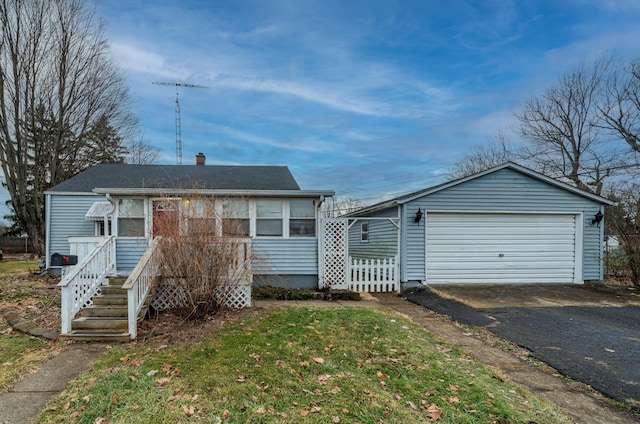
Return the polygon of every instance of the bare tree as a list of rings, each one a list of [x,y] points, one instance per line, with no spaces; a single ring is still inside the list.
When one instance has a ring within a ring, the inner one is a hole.
[[[561,77],[558,82],[546,90],[544,94],[527,102],[520,113],[516,115],[519,122],[518,130],[521,136],[531,144],[527,149],[527,156],[535,168],[550,176],[564,178],[580,189],[599,194],[601,193],[605,179],[612,175],[611,171],[619,166],[617,155],[612,155],[600,128],[594,123],[598,121],[603,89],[613,61],[612,56],[605,56],[591,65],[581,64]]]
[[[160,152],[160,149],[145,142],[142,136],[133,139],[125,145],[127,152],[125,162],[132,164],[146,165],[151,164],[156,160]]]
[[[454,179],[466,177],[513,160],[517,157],[508,142],[505,132],[500,131],[494,140],[490,140],[488,144],[473,148],[471,152],[458,161],[449,169],[448,174],[450,178]]]
[[[109,54],[108,46],[104,38],[102,24],[83,0],[0,0],[0,165],[7,180],[7,188],[11,197],[11,205],[19,224],[26,230],[35,249],[41,253],[44,249],[44,191],[92,165],[104,161],[122,161],[125,152],[121,145],[136,125],[136,119],[128,111],[129,100],[123,77]]]
[[[629,184],[618,188],[614,191],[609,193],[609,197],[617,201],[616,205],[607,209],[606,214],[606,221],[618,239],[624,252],[624,259],[629,269],[632,282],[635,286],[640,287],[640,185],[636,184]]]
[[[339,217],[345,214],[361,209],[364,205],[360,200],[352,198],[337,198],[333,197],[326,202],[324,211],[323,212],[324,216],[328,218],[332,218]]]
[[[598,123],[600,127],[610,132],[615,136],[619,137],[625,142],[636,152],[640,153],[640,60],[632,61],[626,68],[617,67],[616,71],[612,74],[605,87],[605,98],[603,104],[599,107],[600,119]]]

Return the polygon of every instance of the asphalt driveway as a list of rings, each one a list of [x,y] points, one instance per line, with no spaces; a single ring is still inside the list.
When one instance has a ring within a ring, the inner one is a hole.
[[[407,290],[401,294],[411,301],[451,317],[461,323],[485,328],[530,350],[535,358],[547,363],[563,374],[587,384],[609,397],[632,406],[640,412],[640,293],[623,289],[607,290],[581,285],[441,285]]]

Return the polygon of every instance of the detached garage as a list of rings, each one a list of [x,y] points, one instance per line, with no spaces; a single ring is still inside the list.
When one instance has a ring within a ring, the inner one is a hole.
[[[367,233],[366,243],[352,231],[349,235],[349,252],[357,252],[359,256],[378,256],[380,251],[399,251],[401,282],[418,282],[430,284],[456,283],[581,283],[585,281],[602,279],[603,225],[601,221],[605,206],[613,204],[609,200],[573,187],[513,163],[508,163],[471,176],[419,191],[368,207],[349,215],[364,224],[369,219],[377,225],[366,225]],[[380,243],[376,243],[376,231],[386,234],[390,230],[384,228],[385,221],[378,218],[396,218],[400,225],[397,248],[380,249]]]

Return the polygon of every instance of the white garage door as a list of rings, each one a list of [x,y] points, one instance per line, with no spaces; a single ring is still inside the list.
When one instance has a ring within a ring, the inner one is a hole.
[[[576,216],[568,214],[508,214],[456,213],[433,213],[429,212],[426,221],[426,261],[427,283],[567,283],[574,282],[576,263]]]

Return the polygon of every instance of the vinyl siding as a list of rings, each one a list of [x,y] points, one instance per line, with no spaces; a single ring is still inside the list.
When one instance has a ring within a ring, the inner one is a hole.
[[[94,221],[89,221],[85,219],[85,215],[95,201],[106,201],[104,196],[93,195],[89,194],[81,195],[51,195],[50,208],[47,212],[50,220],[49,231],[47,235],[48,253],[50,255],[54,253],[66,254],[70,254],[70,245],[68,239],[71,236],[94,236]]]
[[[478,211],[561,212],[583,213],[583,280],[598,280],[602,278],[601,258],[602,246],[602,228],[591,224],[591,220],[600,208],[600,204],[596,202],[553,186],[510,169],[503,169],[415,200],[403,205],[403,222],[406,222],[402,249],[405,253],[402,258],[403,280],[425,280],[425,227],[423,221],[418,225],[413,222],[413,217],[419,207],[424,211]]]
[[[383,258],[392,257],[397,254],[398,248],[398,230],[396,226],[387,219],[372,219],[360,218],[351,227],[348,234],[349,240],[349,255],[358,258]],[[389,218],[397,220],[398,217],[397,208],[381,211],[369,216],[376,218]],[[369,242],[361,242],[361,223],[368,222],[369,238]]]
[[[254,274],[273,275],[318,275],[318,271],[317,238],[313,237],[307,238],[272,239],[264,238],[256,238],[252,239],[252,248],[254,255],[258,257],[254,265]]]
[[[145,238],[129,238],[119,237],[116,241],[116,262],[118,271],[132,271],[148,247],[148,240]]]

